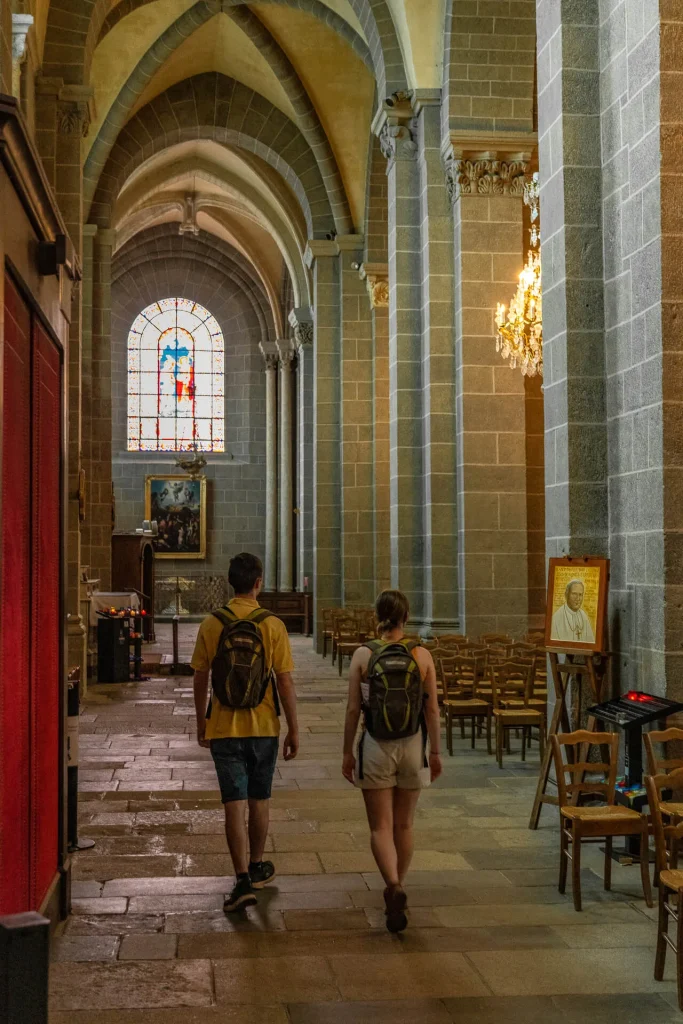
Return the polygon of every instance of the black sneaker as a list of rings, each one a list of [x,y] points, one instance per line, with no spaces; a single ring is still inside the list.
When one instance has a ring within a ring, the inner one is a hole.
[[[257,899],[248,874],[246,877],[238,878],[229,896],[225,898],[223,906],[224,912],[229,913],[245,909],[246,907],[256,905]]]
[[[264,887],[274,880],[276,874],[274,864],[270,861],[263,861],[257,864],[253,863],[249,865],[249,872],[252,888],[257,890]]]
[[[391,933],[398,933],[406,929],[408,923],[406,914],[407,898],[406,893],[400,885],[388,886],[384,891],[386,926]]]

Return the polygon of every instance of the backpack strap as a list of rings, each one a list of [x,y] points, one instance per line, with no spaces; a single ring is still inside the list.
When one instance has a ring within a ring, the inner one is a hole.
[[[370,650],[372,654],[384,647],[386,645],[380,640],[367,640],[363,646]]]
[[[419,641],[411,640],[401,640],[396,642],[403,645],[410,654],[416,648],[420,646]]]
[[[229,625],[238,620],[238,618],[232,610],[229,607],[225,606],[223,608],[215,610],[211,613],[224,627]]]
[[[248,620],[257,624],[260,624],[273,615],[273,613],[267,609],[259,607],[252,612],[247,617]]]

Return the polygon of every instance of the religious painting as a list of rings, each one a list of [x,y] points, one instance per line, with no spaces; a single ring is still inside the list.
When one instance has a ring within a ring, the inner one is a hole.
[[[193,559],[206,558],[206,476],[195,480],[175,475],[146,476],[145,519],[157,521],[159,534],[155,539],[156,558]]]
[[[555,649],[594,651],[603,651],[605,612],[609,574],[609,563],[607,559],[583,557],[575,558],[550,558],[545,642],[547,647]]]

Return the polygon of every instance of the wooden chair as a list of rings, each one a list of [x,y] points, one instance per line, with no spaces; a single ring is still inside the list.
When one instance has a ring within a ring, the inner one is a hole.
[[[344,657],[352,657],[355,652],[365,643],[366,637],[357,628],[345,630],[338,635],[336,650],[339,675],[341,677],[343,670],[343,663]]]
[[[545,741],[545,713],[539,709],[530,706],[530,679],[528,667],[509,661],[490,665],[490,675],[493,705],[493,715],[496,725],[496,755],[499,767],[503,768],[503,749],[507,739],[507,748],[509,753],[509,731],[520,729],[522,733],[522,760],[525,760],[527,739],[532,728],[538,728],[540,754],[542,758]]]
[[[479,638],[479,642],[483,645],[488,646],[499,645],[504,646],[513,643],[513,639],[510,635],[502,633],[484,633]]]
[[[338,608],[325,608],[322,610],[323,626],[323,630],[322,634],[323,642],[323,658],[326,658],[327,652],[327,645],[329,639],[331,646],[333,642],[335,622],[335,618],[341,614],[342,610]]]
[[[358,637],[358,630],[356,616],[343,611],[335,616],[334,624],[332,648],[332,664],[336,663],[339,642],[352,641]]]
[[[479,667],[475,658],[468,658],[455,655],[438,657],[439,668],[438,673],[443,683],[444,693],[443,705],[446,725],[447,745],[449,755],[453,755],[453,719],[460,719],[461,734],[464,738],[464,721],[469,718],[471,722],[471,747],[475,747],[476,726],[485,718],[488,754],[492,754],[491,743],[492,706],[488,701],[474,696],[474,689],[478,675]]]
[[[670,946],[676,956],[676,968],[679,1010],[683,1010],[683,871],[676,870],[678,843],[683,837],[683,821],[676,824],[667,824],[664,817],[666,804],[661,802],[662,790],[683,789],[683,768],[675,768],[669,774],[647,775],[645,781],[655,841],[656,863],[659,891],[658,931],[654,972],[655,980],[663,981],[667,946]],[[669,934],[669,918],[676,924],[676,940],[672,939]],[[675,901],[670,899],[675,893]]]
[[[568,861],[572,860],[572,886],[575,911],[581,911],[581,844],[584,839],[590,842],[605,840],[604,887],[608,891],[611,887],[612,839],[616,836],[641,836],[641,875],[644,894],[648,907],[652,907],[648,849],[648,816],[631,809],[615,805],[615,788],[618,758],[619,736],[613,733],[598,733],[579,730],[571,733],[555,735],[551,737],[558,789],[560,816],[560,861],[559,892],[565,893]],[[609,763],[590,763],[587,759],[588,749],[592,746],[608,749]],[[603,795],[605,806],[579,806],[578,802],[582,794]],[[605,777],[601,781],[585,781],[584,775],[602,772]],[[573,755],[565,764],[562,754],[562,747],[572,747]]]
[[[679,768],[683,768],[683,758],[666,759],[657,757],[654,745],[658,743],[665,744],[669,742],[676,742],[683,743],[683,728],[670,728],[660,731],[654,730],[643,735],[647,758],[649,774],[655,776]]]
[[[459,634],[441,634],[434,638],[443,647],[453,647],[460,648],[465,646],[470,642],[466,636]]]

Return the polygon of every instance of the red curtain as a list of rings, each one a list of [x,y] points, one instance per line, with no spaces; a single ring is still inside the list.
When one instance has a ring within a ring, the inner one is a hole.
[[[5,276],[3,404],[3,451],[1,541],[2,548],[0,626],[0,914],[39,908],[58,869],[61,755],[60,742],[60,658],[61,458],[62,370],[59,350],[21,297],[9,275]]]

